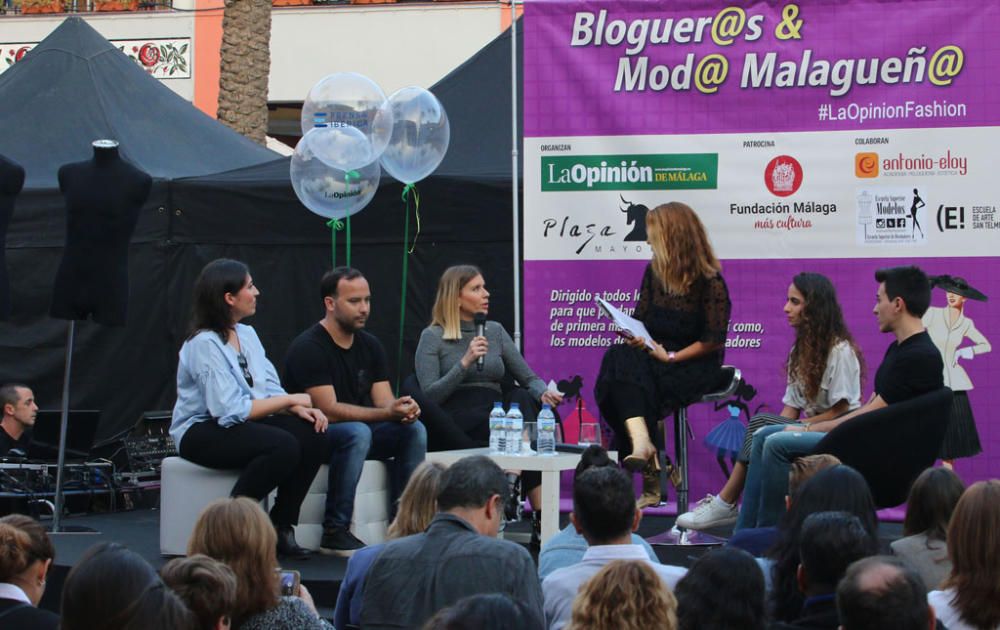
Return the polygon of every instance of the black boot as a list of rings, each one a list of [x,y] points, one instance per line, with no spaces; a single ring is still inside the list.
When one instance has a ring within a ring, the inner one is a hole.
[[[276,547],[278,556],[296,559],[304,559],[309,557],[312,553],[311,551],[298,545],[295,539],[293,526],[276,527],[277,535],[277,543]]]
[[[508,496],[504,508],[506,522],[516,522],[520,520],[523,512],[523,505],[521,499],[521,483],[520,476],[513,473],[507,473],[506,477],[508,482]]]

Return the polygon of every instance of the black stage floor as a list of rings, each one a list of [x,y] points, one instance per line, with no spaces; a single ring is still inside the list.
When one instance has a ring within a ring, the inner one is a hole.
[[[158,569],[168,560],[159,554],[159,511],[155,509],[139,509],[131,511],[70,517],[63,520],[63,527],[71,532],[52,535],[56,550],[56,558],[48,580],[48,586],[41,606],[57,612],[63,582],[69,570],[89,547],[102,542],[118,542],[139,554]],[[346,570],[347,558],[317,554],[305,560],[282,560],[282,567],[298,570],[313,596],[322,615],[332,617],[338,591]],[[706,546],[690,546],[654,545],[661,562],[678,566],[689,566],[701,555],[711,548]],[[673,525],[674,517],[647,516],[641,522],[638,534],[647,538],[668,530]],[[899,523],[882,523],[880,533],[885,545],[902,535]],[[527,521],[508,525],[507,532],[527,534],[530,527]],[[568,515],[562,514],[562,527],[568,523]],[[78,533],[73,530],[84,529],[93,530],[88,533]]]

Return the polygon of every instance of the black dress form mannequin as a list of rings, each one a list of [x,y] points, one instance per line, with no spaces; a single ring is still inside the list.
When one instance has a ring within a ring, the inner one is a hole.
[[[10,315],[11,308],[10,293],[5,253],[7,231],[13,212],[15,199],[22,189],[25,177],[25,170],[18,164],[0,155],[0,320],[6,320]]]
[[[64,165],[58,171],[59,185],[67,204],[67,229],[64,255],[56,277],[51,312],[51,317],[73,320],[84,319],[92,315],[95,322],[107,325],[120,326],[126,324],[128,296],[128,246],[142,205],[149,196],[152,180],[150,176],[121,159],[118,152],[118,143],[112,140],[94,141],[94,156],[92,160]]]

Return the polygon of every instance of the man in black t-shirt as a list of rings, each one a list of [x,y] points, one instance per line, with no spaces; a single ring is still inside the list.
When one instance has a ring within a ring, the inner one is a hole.
[[[0,405],[2,405],[2,420],[0,420],[0,456],[15,457],[25,457],[30,439],[30,429],[34,426],[38,411],[32,390],[23,384],[12,383],[0,386]]]
[[[904,401],[943,387],[943,359],[924,328],[921,318],[930,304],[931,286],[926,274],[915,266],[880,269],[874,275],[878,283],[877,300],[874,309],[880,332],[892,334],[895,339],[889,346],[875,376],[873,394],[866,403],[854,411],[833,419],[805,425],[798,424],[765,428],[755,433],[741,511],[749,509],[756,523],[750,523],[746,513],[740,522],[743,528],[774,526],[783,512],[790,464],[795,458],[810,454],[825,434],[844,422],[863,414]]]
[[[420,408],[410,396],[395,398],[388,382],[385,350],[376,337],[363,330],[370,311],[371,296],[368,282],[358,270],[340,266],[324,275],[320,285],[326,313],[323,319],[299,335],[291,344],[286,357],[284,383],[287,391],[305,392],[311,396],[313,406],[321,410],[330,420],[326,435],[331,450],[328,489],[321,544],[321,552],[348,556],[365,545],[350,532],[356,487],[366,458],[386,461],[390,471],[392,510],[412,472],[426,456],[426,430],[418,420]]]

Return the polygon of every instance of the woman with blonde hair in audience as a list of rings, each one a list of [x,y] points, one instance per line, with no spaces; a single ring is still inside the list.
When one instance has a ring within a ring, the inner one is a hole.
[[[26,516],[15,514],[0,518],[0,628],[28,627],[44,630],[58,628],[59,617],[47,610],[37,608],[45,590],[47,573],[54,557],[54,548],[45,530],[37,521]]]
[[[425,461],[415,469],[401,495],[396,516],[387,531],[387,541],[423,532],[437,513],[437,496],[441,477],[446,468],[442,463]],[[347,570],[339,590],[333,623],[339,630],[350,625],[360,626],[360,616],[365,580],[368,570],[383,548],[384,544],[369,546],[357,551],[348,561]]]
[[[654,628],[661,630],[677,630],[677,601],[673,594],[657,573],[646,562],[616,560],[609,563],[583,585],[573,603],[571,620],[566,630],[644,630]]]
[[[299,630],[330,630],[330,624],[320,618],[308,590],[302,584],[297,596],[281,596],[280,591],[276,546],[276,533],[267,515],[255,500],[244,497],[219,499],[209,504],[198,517],[188,547],[188,555],[203,554],[226,564],[237,577],[237,589],[232,618],[234,628],[248,630],[287,627]]]
[[[938,619],[951,630],[1000,630],[1000,479],[976,482],[964,492],[954,510],[947,533],[948,554],[952,564],[951,574],[943,581],[942,589],[928,593],[928,601],[934,608]]]
[[[912,485],[907,501],[903,529],[904,538],[891,543],[892,552],[918,572],[928,591],[935,590],[950,573],[952,568],[947,551],[947,531],[953,511],[965,489],[964,483],[951,469],[931,467],[925,470]]]

